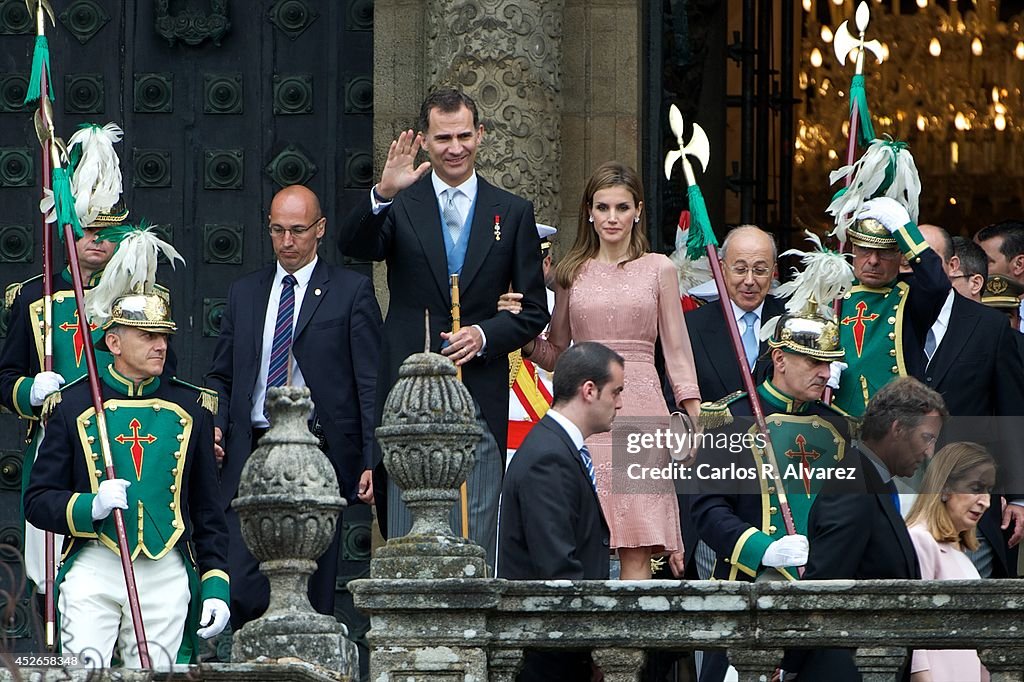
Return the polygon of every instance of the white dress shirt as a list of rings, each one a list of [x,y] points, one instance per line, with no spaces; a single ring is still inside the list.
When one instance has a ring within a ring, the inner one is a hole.
[[[553,409],[549,409],[546,414],[550,416],[565,430],[572,440],[577,452],[581,450],[584,444],[584,438],[580,430],[570,419]]]
[[[948,328],[953,304],[956,293],[954,289],[950,289],[946,299],[941,309],[935,322],[930,329],[930,331],[934,338],[935,346],[932,357],[939,347]],[[930,362],[930,358],[926,359]]]
[[[737,329],[741,337],[746,331],[746,323],[742,318],[748,312],[739,307],[735,302],[730,299],[730,302],[737,325]],[[756,337],[760,340],[760,332],[763,321],[762,317],[764,302],[763,300],[752,312],[757,316],[754,325],[754,332]]]
[[[266,314],[262,337],[260,366],[253,394],[251,421],[253,428],[266,428],[270,425],[264,414],[264,406],[271,353],[279,306],[283,279],[288,274],[278,261],[267,304]],[[293,334],[312,273],[319,259],[315,255],[312,261],[292,274],[298,282],[294,288],[295,300],[292,323],[293,327]],[[302,387],[306,385],[300,369],[295,359],[291,356],[291,380],[289,385]]]

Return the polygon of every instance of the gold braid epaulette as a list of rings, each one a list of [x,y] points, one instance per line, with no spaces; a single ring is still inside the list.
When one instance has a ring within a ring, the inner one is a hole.
[[[729,405],[746,396],[746,392],[742,391],[738,391],[724,397],[717,401],[703,403],[700,409],[699,424],[705,429],[713,430],[727,426],[733,423],[734,417],[729,409]]]
[[[5,290],[4,301],[5,308],[10,309],[13,305],[15,299],[22,289],[23,283],[19,282],[10,284]]]
[[[510,389],[513,387],[519,370],[523,363],[523,359],[520,350],[518,349],[509,354],[509,371],[508,384]]]
[[[218,413],[219,399],[217,392],[212,389],[192,384],[177,377],[172,377],[171,381],[179,385],[195,390],[199,395],[197,399],[197,403],[210,412],[215,415]]]

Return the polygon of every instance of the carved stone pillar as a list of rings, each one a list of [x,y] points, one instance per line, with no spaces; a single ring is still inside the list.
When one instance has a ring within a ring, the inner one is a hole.
[[[1000,648],[996,649],[978,649],[979,656],[991,675],[991,682],[1024,682],[1024,649],[1016,648]]]
[[[639,682],[641,670],[646,660],[646,653],[639,649],[615,648],[593,649],[592,656],[595,664],[603,670],[605,682]]]
[[[561,115],[562,109],[562,23],[564,0],[427,0],[426,63],[429,67],[429,90],[446,85],[460,88],[476,100],[487,133],[477,158],[477,168],[490,182],[533,200],[539,221],[554,223],[560,212]]]
[[[405,360],[399,370],[399,377],[386,401],[381,426],[375,431],[383,453],[384,463],[391,477],[402,491],[402,499],[409,508],[414,522],[408,535],[390,538],[371,561],[371,577],[376,578],[483,578],[487,574],[483,548],[469,540],[453,535],[448,520],[452,504],[458,499],[460,485],[475,462],[475,448],[482,432],[475,419],[475,409],[469,391],[456,377],[456,369],[450,360],[438,354],[418,353]]]
[[[355,675],[358,669],[355,645],[345,637],[345,626],[332,617],[314,612],[307,595],[308,581],[316,566],[316,559],[322,555],[334,537],[339,513],[345,506],[333,466],[317,446],[317,439],[309,432],[306,419],[312,408],[309,389],[296,387],[268,388],[266,403],[272,426],[244,466],[236,500],[232,504],[239,516],[242,536],[248,548],[260,562],[259,569],[270,581],[269,609],[259,618],[248,623],[235,634],[232,652],[233,662],[251,661],[261,657],[274,659],[297,658],[337,671],[343,675]]]
[[[856,651],[856,662],[859,670],[862,674],[864,682],[890,682],[897,679],[897,674],[907,663],[908,649],[899,647],[862,647]]]
[[[729,663],[737,669],[739,682],[768,682],[779,665],[782,659],[782,651],[774,649],[731,649],[728,651]]]

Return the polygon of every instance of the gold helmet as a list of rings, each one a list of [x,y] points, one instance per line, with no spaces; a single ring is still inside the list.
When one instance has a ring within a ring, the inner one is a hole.
[[[176,332],[177,328],[172,318],[169,298],[161,292],[155,291],[151,293],[134,292],[118,298],[113,304],[110,318],[103,325],[104,330],[116,325],[131,327],[153,332],[170,334]]]
[[[883,224],[874,218],[866,218],[855,221],[847,230],[847,236],[853,244],[864,248],[877,249],[898,249],[899,245],[895,238]]]
[[[799,314],[785,313],[778,322],[768,344],[771,349],[780,348],[789,352],[805,355],[820,361],[842,360],[845,353],[839,342],[839,330],[835,321],[818,313],[818,305],[812,304]]]
[[[808,240],[816,247],[806,252],[792,249],[782,254],[800,256],[805,269],[801,271],[794,271],[793,279],[777,288],[776,296],[786,298],[786,313],[762,326],[761,335],[772,349],[778,348],[822,361],[842,360],[845,354],[839,342],[839,330],[829,303],[849,290],[854,280],[853,270],[844,254],[826,249],[817,236],[807,231]]]

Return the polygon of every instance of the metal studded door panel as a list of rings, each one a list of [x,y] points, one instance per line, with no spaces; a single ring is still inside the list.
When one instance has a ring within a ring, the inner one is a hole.
[[[305,183],[320,195],[329,226],[320,255],[337,262],[333,231],[342,213],[372,185],[372,0],[52,0],[58,25],[48,28],[58,134],[67,139],[79,123],[116,121],[126,132],[120,150],[126,200],[134,218],[154,222],[186,258],[185,268],[162,266],[158,279],[171,289],[178,332],[173,341],[180,376],[200,383],[211,358],[229,285],[240,276],[272,261],[266,216],[272,194],[284,184]],[[39,154],[29,110],[21,104],[27,85],[35,25],[23,0],[0,1],[0,287],[41,272],[38,210]],[[20,451],[20,427],[12,415],[0,415],[0,449],[5,455]],[[17,519],[20,503],[16,485],[0,487],[0,518]]]

